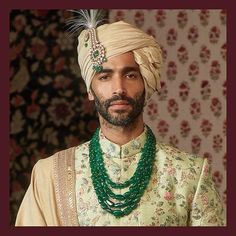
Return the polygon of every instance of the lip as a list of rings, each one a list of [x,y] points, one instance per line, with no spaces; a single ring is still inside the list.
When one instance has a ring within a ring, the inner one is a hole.
[[[119,105],[129,105],[129,103],[127,101],[123,100],[119,100],[117,101],[111,102],[110,106]]]
[[[126,101],[119,100],[121,101],[115,101],[110,104],[110,107],[113,109],[125,109],[129,106],[131,105]]]

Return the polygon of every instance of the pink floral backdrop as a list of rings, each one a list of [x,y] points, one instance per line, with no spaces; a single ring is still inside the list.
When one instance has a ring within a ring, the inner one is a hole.
[[[154,130],[158,140],[172,145],[188,152],[208,158],[212,165],[212,176],[226,206],[226,10],[164,10],[160,9],[146,10],[110,10],[109,18],[110,22],[121,20],[132,23],[157,39],[163,49],[164,64],[162,69],[161,90],[151,98],[145,109],[145,121]]]

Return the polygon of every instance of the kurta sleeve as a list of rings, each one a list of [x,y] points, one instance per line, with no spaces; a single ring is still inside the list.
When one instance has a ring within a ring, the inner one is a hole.
[[[219,194],[216,189],[211,175],[210,166],[207,160],[208,159],[204,159],[202,169],[200,176],[195,194],[192,205],[190,216],[190,226],[225,226],[226,222],[225,221],[223,205]]]
[[[22,202],[17,215],[15,226],[78,226],[75,203],[74,183],[75,183],[73,168],[74,152],[75,148],[69,148],[69,149],[61,151],[47,158],[42,159],[37,162],[32,170],[31,181]]]
[[[40,167],[39,162],[37,162],[34,167],[32,171],[31,177],[31,181],[21,204],[17,215],[15,226],[46,226],[46,224],[39,197],[40,193],[40,191],[42,191],[41,187],[42,187],[39,183],[38,179],[43,176],[40,176]]]

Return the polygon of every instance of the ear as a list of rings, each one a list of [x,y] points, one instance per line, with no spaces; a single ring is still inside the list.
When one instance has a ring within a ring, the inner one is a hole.
[[[90,89],[88,93],[88,98],[90,101],[94,100],[94,97]]]

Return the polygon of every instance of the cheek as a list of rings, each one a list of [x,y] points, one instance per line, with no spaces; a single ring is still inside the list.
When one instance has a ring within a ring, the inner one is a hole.
[[[100,101],[104,101],[105,99],[109,97],[109,95],[107,91],[110,91],[104,88],[103,90],[100,86],[98,90],[97,88],[94,92],[95,92],[95,94]]]
[[[140,81],[140,82],[135,85],[137,86],[133,85],[132,87],[134,92],[135,91],[137,93],[143,93],[145,90],[144,82],[142,81]]]
[[[106,101],[105,100],[108,98],[110,98],[109,95],[108,91],[111,91],[104,88],[101,86],[96,87],[95,83],[92,87],[91,85],[91,87],[93,91],[92,93],[92,90],[89,94],[89,99],[91,100],[95,100],[96,97],[100,102]]]
[[[144,80],[142,78],[141,85],[141,91],[144,92],[145,92],[145,87]]]
[[[112,88],[106,83],[100,83],[99,85],[95,83],[93,83],[92,86],[92,88],[95,94],[98,98],[103,100],[107,98],[110,98],[112,96],[111,91],[112,93]]]

